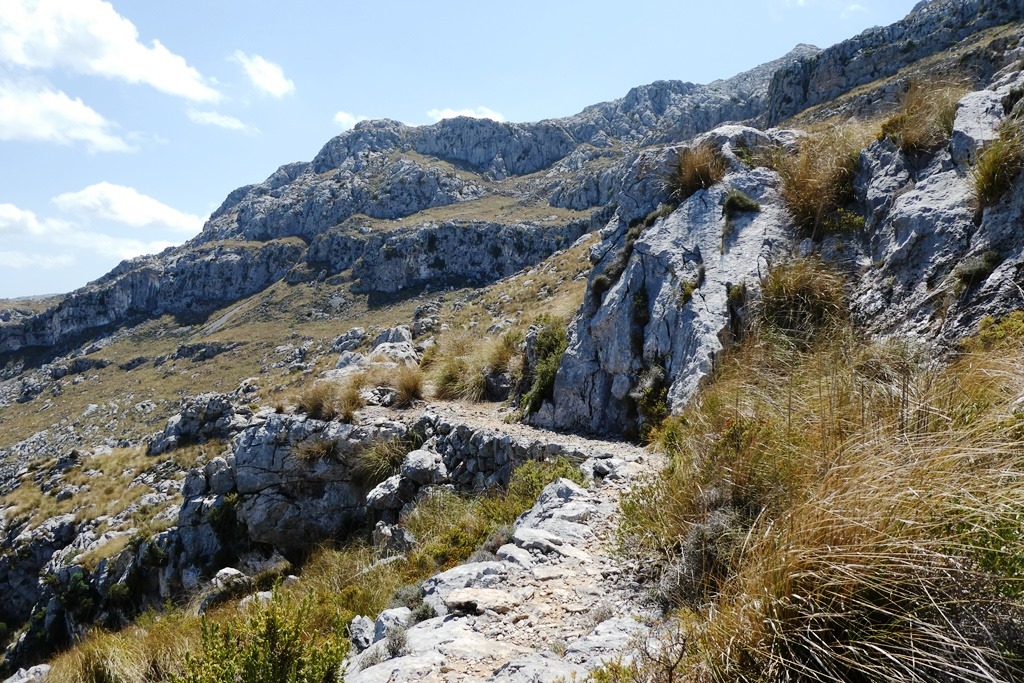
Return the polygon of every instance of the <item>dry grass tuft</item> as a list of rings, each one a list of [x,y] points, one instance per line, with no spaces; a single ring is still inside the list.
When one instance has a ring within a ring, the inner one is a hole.
[[[761,284],[761,299],[758,309],[760,320],[766,331],[777,332],[792,340],[801,347],[806,348],[816,340],[839,328],[848,316],[844,283],[841,276],[817,258],[811,257],[792,261],[772,268]]]
[[[400,364],[395,373],[391,385],[397,392],[395,407],[403,408],[411,406],[416,402],[423,399],[423,386],[424,380],[422,371],[417,367],[411,367]]]
[[[916,79],[912,79],[903,98],[899,111],[883,122],[879,138],[891,137],[904,153],[914,154],[928,152],[947,144],[952,133],[958,100],[969,91],[964,85],[925,85]]]
[[[688,410],[663,424],[657,440],[673,459],[663,476],[629,494],[623,504],[622,548],[655,571],[663,599],[675,607],[683,652],[674,680],[807,681],[1012,681],[1024,674],[1024,636],[1020,598],[1024,591],[1024,454],[1024,421],[1016,407],[1024,391],[1024,347],[999,341],[998,350],[967,354],[948,368],[936,368],[920,350],[894,343],[866,345],[849,332],[838,331],[825,343],[803,352],[764,336],[754,336],[723,361],[715,378]],[[618,670],[619,680],[657,680],[657,668]]]
[[[298,410],[305,414],[310,418],[318,420],[333,420],[338,414],[338,408],[336,403],[338,386],[334,383],[323,381],[317,381],[306,387],[298,397],[296,402]]]
[[[805,235],[815,238],[844,229],[850,223],[837,213],[853,200],[853,180],[859,165],[859,154],[870,139],[869,131],[864,127],[850,124],[831,128],[802,139],[797,154],[788,154],[779,148],[770,152],[770,164],[781,176],[783,183],[782,193],[799,230]]]
[[[1007,119],[1002,125],[998,138],[988,144],[980,154],[971,172],[975,195],[981,208],[985,208],[995,205],[1009,192],[1024,166],[1024,134],[1019,123]]]
[[[673,202],[682,202],[701,189],[707,189],[722,180],[726,172],[725,162],[719,149],[710,143],[680,150],[666,180],[666,187]]]

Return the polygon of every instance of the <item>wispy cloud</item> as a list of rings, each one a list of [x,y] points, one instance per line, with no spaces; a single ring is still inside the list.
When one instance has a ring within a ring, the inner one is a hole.
[[[46,87],[0,82],[0,140],[42,141],[60,144],[84,143],[91,152],[126,152],[135,149],[125,139],[112,132],[114,125],[97,112],[77,98],[73,99],[61,91]]]
[[[86,229],[72,222],[53,218],[41,218],[34,213],[11,204],[0,204],[0,234],[6,235],[8,239],[15,237],[24,237],[39,245],[37,250],[20,252],[27,258],[17,259],[21,263],[28,263],[30,258],[43,259],[56,247],[72,249],[75,254],[86,252],[106,258],[119,260],[160,251],[173,243],[164,240],[149,241],[115,236],[105,233]]]
[[[250,134],[255,134],[259,132],[257,128],[245,123],[238,118],[212,111],[200,111],[191,109],[186,112],[189,119],[193,122],[202,125],[208,125],[230,130],[242,132]]]
[[[205,221],[204,217],[180,211],[130,187],[101,181],[76,192],[63,193],[53,198],[52,202],[62,211],[80,220],[114,222],[133,227],[163,228],[179,232],[194,234],[200,230]]]
[[[68,253],[53,255],[36,254],[19,251],[0,251],[0,267],[12,269],[37,269],[50,270],[74,264],[74,257]]]
[[[240,50],[236,50],[230,59],[241,65],[245,73],[254,87],[266,94],[279,99],[295,91],[295,84],[285,76],[283,69],[280,65],[270,61],[259,55],[248,55]]]
[[[360,115],[355,115],[351,113],[343,111],[338,111],[333,118],[334,122],[338,124],[343,131],[353,128],[357,123],[365,120],[369,120],[368,116]]]
[[[462,116],[473,118],[488,119],[504,123],[505,119],[503,115],[487,107],[480,106],[472,109],[468,108],[464,109],[443,108],[433,109],[427,112],[427,116],[435,122],[446,119]]]
[[[0,5],[0,63],[31,69],[66,68],[80,73],[118,79],[131,83],[143,83],[169,94],[200,102],[216,102],[221,96],[214,88],[211,80],[204,77],[181,56],[172,52],[156,39],[147,45],[141,42],[135,25],[116,11],[110,3],[102,0],[4,0]]]
[[[859,14],[870,13],[870,0],[864,0],[860,2],[850,2],[850,0],[772,0],[780,5],[789,8],[822,8],[837,13],[842,20],[848,20]]]
[[[840,14],[840,18],[844,20],[849,19],[858,14],[865,13],[869,10],[864,5],[857,3],[852,3],[843,9]]]

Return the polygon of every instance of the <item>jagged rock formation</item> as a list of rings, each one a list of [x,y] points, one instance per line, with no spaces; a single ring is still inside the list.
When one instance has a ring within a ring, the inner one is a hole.
[[[1021,20],[1024,15],[1024,3],[1020,0],[936,0],[918,6],[905,18],[889,26],[869,29],[860,34],[779,70],[773,75],[767,98],[764,120],[767,125],[774,125],[810,107],[830,100],[857,87],[896,73],[906,65],[949,48],[961,40],[987,28]]]
[[[972,57],[989,61],[973,75],[998,73],[990,85],[961,99],[949,145],[924,153],[906,154],[890,140],[875,141],[861,154],[851,210],[866,220],[860,232],[799,240],[775,171],[751,167],[736,151],[768,145],[793,146],[799,133],[767,127],[884,77],[887,97],[906,84],[901,71],[985,29],[1024,19],[1024,0],[939,0],[921,5],[895,26],[871,30],[822,52],[808,46],[737,77],[703,86],[671,81],[635,88],[623,98],[562,119],[522,125],[459,118],[416,129],[393,121],[365,122],[328,142],[312,162],[284,165],[262,183],[233,191],[194,241],[158,255],[134,259],[40,313],[22,307],[0,311],[0,352],[14,359],[0,388],[0,405],[38,406],[107,363],[97,344],[23,373],[25,350],[87,341],[97,331],[160,315],[201,316],[277,283],[338,282],[352,294],[389,295],[416,288],[489,283],[522,270],[598,231],[586,297],[573,322],[552,397],[531,419],[534,425],[619,436],[633,433],[646,419],[638,400],[645,387],[663,384],[671,410],[689,402],[723,350],[741,335],[769,267],[792,255],[818,254],[852,275],[852,313],[864,330],[881,335],[907,335],[941,348],[974,331],[980,318],[1021,307],[1024,296],[1024,178],[1002,200],[980,210],[974,205],[968,170],[1008,116],[1023,114],[1020,26]],[[404,421],[378,415],[350,425],[250,407],[250,388],[194,396],[149,443],[149,455],[164,456],[197,441],[229,442],[220,455],[188,473],[170,459],[157,471],[125,479],[148,488],[141,502],[116,515],[125,524],[144,506],[173,505],[164,531],[136,538],[88,571],[76,559],[132,532],[103,532],[101,523],[59,514],[34,526],[0,513],[0,621],[30,627],[10,649],[8,662],[27,662],[38,649],[66,642],[94,624],[122,626],[134,610],[199,591],[225,592],[229,577],[209,585],[205,580],[229,563],[252,573],[284,556],[295,557],[357,523],[378,523],[374,536],[382,554],[399,553],[412,542],[395,524],[420,493],[440,485],[467,492],[505,485],[515,464],[560,453],[582,462],[601,484],[583,492],[559,482],[520,523],[496,560],[452,570],[427,581],[421,597],[445,616],[410,626],[408,653],[377,663],[387,630],[410,615],[392,612],[353,630],[362,653],[350,660],[349,681],[438,672],[453,657],[469,676],[499,666],[494,681],[583,673],[601,657],[624,648],[629,629],[621,618],[586,621],[603,593],[639,609],[636,586],[625,591],[602,543],[614,521],[613,496],[596,499],[637,473],[641,455],[631,448],[428,415]],[[335,330],[336,378],[367,366],[375,353],[414,366],[438,324],[436,307],[424,306],[411,322],[373,337],[360,328]],[[63,460],[30,471],[31,461],[63,456],[89,439],[71,426],[59,433],[43,429],[0,454],[0,493],[29,482],[55,498],[80,494],[62,477]],[[719,150],[727,168],[722,181],[675,204],[663,179],[682,149],[702,145]],[[363,479],[355,462],[372,443],[403,438],[408,449],[398,471],[381,482]],[[185,361],[189,367],[248,345],[213,343],[137,357],[110,370]],[[317,360],[306,342],[283,344],[271,368],[312,373]],[[536,646],[556,621],[573,629],[566,656],[556,660]],[[758,211],[723,212],[728,190],[739,190],[757,203]],[[580,608],[544,615],[540,603],[569,594]],[[129,610],[116,603],[114,586],[127,586],[140,599]],[[504,638],[486,663],[478,655],[485,637]],[[84,595],[92,608],[78,612],[73,606]]]
[[[594,268],[584,306],[570,326],[570,343],[555,383],[554,396],[531,420],[538,425],[596,433],[623,434],[640,426],[636,392],[657,373],[667,387],[670,408],[681,409],[713,368],[715,357],[738,336],[745,307],[757,300],[759,283],[769,266],[788,255],[798,240],[779,190],[780,178],[772,170],[747,168],[734,154],[735,148],[787,143],[796,133],[725,127],[693,140],[692,146],[709,142],[719,149],[729,171],[720,184],[694,194],[666,216],[658,218],[632,242],[626,237],[630,214],[611,222],[603,242],[593,248]],[[903,152],[888,138],[874,143],[861,153],[854,211],[867,217],[864,229],[856,234],[832,235],[819,244],[806,240],[798,250],[804,254],[817,252],[857,277],[851,302],[854,315],[865,329],[951,345],[973,332],[984,315],[1000,316],[1021,305],[1022,238],[1015,227],[1022,220],[1021,177],[1002,201],[981,211],[976,206],[968,165],[984,144],[996,138],[999,124],[1017,106],[1024,76],[1014,64],[987,89],[967,95],[958,108],[950,144],[926,154]],[[740,190],[760,203],[759,212],[729,220],[722,207],[729,188]],[[628,257],[624,267],[611,265]]]
[[[366,230],[364,217],[388,221],[410,217],[422,211],[494,197],[508,198],[511,203],[588,210],[612,202],[619,165],[595,174],[586,167],[592,162],[628,158],[637,146],[691,137],[726,121],[752,118],[762,111],[769,80],[776,69],[816,50],[802,45],[791,54],[733,78],[703,86],[669,80],[634,89],[622,100],[596,105],[572,117],[530,124],[511,124],[464,118],[446,120],[430,126],[412,127],[388,120],[365,122],[328,142],[312,162],[284,165],[263,183],[236,189],[213,214],[201,234],[188,243],[155,256],[126,261],[107,275],[39,314],[10,313],[0,321],[0,352],[62,345],[78,335],[145,316],[207,312],[284,280],[296,282],[341,272],[355,266],[361,292],[392,291],[426,284],[485,283],[520,270],[567,246],[585,230],[597,227],[607,212],[599,210],[591,227],[584,216],[568,221],[553,215],[540,221],[506,220],[487,220],[487,212],[471,224],[426,221],[387,235]],[[545,169],[550,172],[541,177],[522,178]]]

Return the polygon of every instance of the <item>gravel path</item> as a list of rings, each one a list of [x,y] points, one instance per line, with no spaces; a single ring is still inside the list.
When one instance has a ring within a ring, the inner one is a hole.
[[[532,510],[518,522],[512,542],[498,550],[498,560],[464,565],[435,576],[424,583],[425,599],[444,615],[408,627],[403,649],[397,639],[383,637],[349,662],[345,680],[351,683],[377,683],[407,681],[503,681],[533,683],[579,678],[601,662],[627,652],[657,613],[645,590],[632,579],[633,568],[614,553],[620,496],[638,481],[662,467],[662,457],[631,444],[547,432],[519,424],[505,424],[503,411],[487,404],[433,403],[425,408],[448,419],[526,440],[543,439],[589,457],[582,467],[607,473],[585,489],[565,480],[549,485]],[[406,615],[402,610],[390,610],[377,619],[377,636],[383,636],[389,624],[402,622]]]

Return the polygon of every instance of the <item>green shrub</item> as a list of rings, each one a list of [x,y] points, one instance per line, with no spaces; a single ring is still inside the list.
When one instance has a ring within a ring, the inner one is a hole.
[[[602,273],[595,276],[591,284],[591,293],[595,300],[595,301],[600,302],[603,296],[611,287],[613,283],[611,278],[606,273]]]
[[[998,251],[988,250],[981,254],[966,258],[954,267],[952,274],[961,287],[969,287],[982,282],[1001,264],[1002,258]]]
[[[759,212],[761,208],[760,203],[753,199],[743,192],[732,187],[727,194],[723,206],[723,212],[727,219],[731,219],[741,213]]]
[[[648,441],[653,431],[659,427],[668,415],[668,384],[664,369],[659,365],[655,365],[641,374],[630,396],[635,401],[640,419],[640,427],[639,434],[642,441]]]
[[[975,195],[982,209],[992,206],[1001,200],[1011,188],[1024,167],[1024,137],[1019,123],[1007,120],[1003,123],[997,139],[989,143],[979,155],[971,174]]]
[[[709,142],[695,147],[680,150],[667,179],[666,185],[670,198],[677,202],[682,202],[701,189],[707,189],[722,180],[726,172],[726,165],[719,149]]]
[[[987,315],[979,324],[978,334],[964,340],[960,343],[964,350],[978,352],[1005,349],[1018,349],[1024,346],[1024,311],[1016,310],[999,319]]]
[[[203,620],[201,646],[198,654],[187,657],[183,673],[171,679],[177,683],[223,683],[232,681],[262,683],[326,683],[333,680],[347,649],[343,638],[310,633],[308,618],[310,605],[308,599],[298,610],[285,608],[277,595],[266,605],[255,602],[247,615],[240,615],[222,624]]]
[[[522,402],[525,415],[537,413],[545,400],[552,400],[556,375],[568,343],[567,333],[564,321],[552,318],[541,321],[541,327],[536,336],[535,351],[536,365],[533,369],[533,380],[530,388],[523,397]]]

